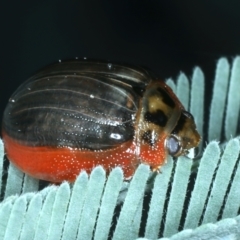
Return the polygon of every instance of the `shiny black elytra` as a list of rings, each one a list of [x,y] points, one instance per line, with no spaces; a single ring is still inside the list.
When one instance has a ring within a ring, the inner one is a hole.
[[[76,61],[68,62],[58,63],[35,75],[19,87],[12,96],[4,114],[4,130],[12,137],[33,146],[42,146],[46,145],[55,146],[63,146],[78,147],[89,149],[104,149],[113,147],[117,144],[120,144],[132,138],[134,134],[132,119],[138,108],[140,96],[133,90],[134,85],[144,88],[151,79],[150,75],[146,72],[124,66],[102,63],[103,62]]]

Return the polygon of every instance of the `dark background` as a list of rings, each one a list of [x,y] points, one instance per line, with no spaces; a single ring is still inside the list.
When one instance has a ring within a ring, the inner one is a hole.
[[[193,67],[197,65],[201,67],[206,74],[208,93],[211,94],[211,83],[213,79],[215,66],[217,59],[222,56],[226,56],[230,61],[240,53],[240,16],[239,12],[240,6],[240,1],[214,1],[204,0],[194,1],[190,0],[180,1],[159,1],[147,0],[143,1],[131,0],[112,1],[108,0],[46,0],[36,1],[32,0],[20,1],[2,1],[0,8],[0,51],[0,117],[2,118],[3,110],[10,96],[21,83],[42,67],[56,61],[78,57],[84,57],[131,63],[148,67],[154,71],[163,79],[170,77],[176,78],[180,71],[186,72],[187,76],[191,76]]]

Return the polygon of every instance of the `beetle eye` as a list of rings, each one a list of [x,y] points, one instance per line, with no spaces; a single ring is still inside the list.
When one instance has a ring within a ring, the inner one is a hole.
[[[166,143],[166,147],[168,151],[168,153],[172,156],[174,156],[179,153],[179,152],[181,148],[180,142],[175,136],[171,135],[167,140]]]

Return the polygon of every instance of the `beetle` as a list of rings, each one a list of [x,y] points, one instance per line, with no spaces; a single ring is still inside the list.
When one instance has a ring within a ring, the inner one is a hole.
[[[32,177],[53,182],[74,181],[79,173],[85,169],[89,174],[94,166],[101,165],[108,171],[117,166],[122,167],[125,179],[130,179],[140,163],[149,164],[153,171],[158,171],[166,161],[168,154],[175,157],[186,154],[190,148],[196,147],[201,139],[197,131],[193,116],[185,109],[171,89],[162,81],[146,70],[139,67],[88,60],[76,60],[56,63],[45,68],[30,78],[17,89],[10,98],[3,115],[2,134],[6,156],[15,166]]]

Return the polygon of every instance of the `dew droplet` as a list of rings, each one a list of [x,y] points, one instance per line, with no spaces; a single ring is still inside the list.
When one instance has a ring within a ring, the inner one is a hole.
[[[61,59],[57,60],[60,62],[58,63],[61,63]]]
[[[92,95],[91,93],[90,98],[92,98],[93,100],[94,96],[93,93]]]
[[[112,64],[110,63],[107,64],[109,70],[111,70],[112,66]]]
[[[121,135],[116,133],[111,133],[110,136],[110,138],[118,140],[121,139]]]
[[[14,103],[15,101],[15,99],[10,98],[9,101],[10,102]]]

